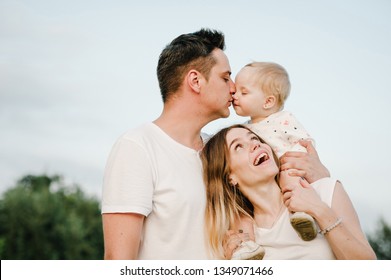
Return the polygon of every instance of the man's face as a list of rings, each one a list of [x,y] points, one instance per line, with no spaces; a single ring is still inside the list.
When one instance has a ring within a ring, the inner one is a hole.
[[[212,53],[217,62],[211,70],[208,81],[206,80],[201,93],[202,95],[203,105],[207,107],[205,108],[213,119],[222,118],[228,117],[230,113],[229,108],[231,105],[232,99],[232,95],[235,91],[235,87],[234,83],[231,78],[231,70],[229,62],[227,57],[223,51],[219,49],[215,49]]]

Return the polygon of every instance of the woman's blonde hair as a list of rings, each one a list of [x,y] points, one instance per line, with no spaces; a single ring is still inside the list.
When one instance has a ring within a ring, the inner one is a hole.
[[[290,93],[291,86],[288,73],[282,66],[276,63],[270,62],[253,62],[244,66],[247,67],[253,67],[256,69],[257,81],[263,92],[267,95],[272,95],[276,98],[278,107],[281,111],[283,109],[285,102],[288,97]]]
[[[207,202],[205,217],[206,221],[206,233],[208,237],[209,244],[215,257],[224,259],[224,252],[222,244],[227,231],[233,227],[239,220],[241,216],[246,216],[252,218],[254,209],[250,201],[242,194],[237,185],[233,185],[230,181],[229,151],[226,141],[226,136],[229,131],[234,128],[243,128],[253,133],[259,138],[261,142],[265,143],[262,139],[246,126],[238,124],[222,129],[209,140],[202,151],[201,156],[203,167],[204,180],[206,188]],[[278,163],[277,157],[274,155],[277,165]]]

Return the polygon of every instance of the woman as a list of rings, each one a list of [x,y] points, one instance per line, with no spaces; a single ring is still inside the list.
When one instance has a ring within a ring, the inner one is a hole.
[[[242,125],[235,125],[230,127],[223,129],[210,139],[203,150],[202,157],[204,168],[204,178],[207,190],[206,226],[209,237],[209,241],[215,257],[230,259],[234,248],[239,246],[241,242],[240,238],[243,234],[231,234],[227,239],[226,235],[229,230],[237,229],[241,219],[249,219],[254,223],[255,241],[266,249],[264,259],[377,259],[360,227],[358,217],[350,200],[341,183],[329,178],[323,178],[310,185],[305,180],[301,180],[302,187],[282,193],[279,187],[277,177],[279,173],[278,162],[270,147],[258,136],[248,128]],[[308,213],[315,218],[320,228],[320,232],[314,240],[307,242],[300,239],[289,223],[289,211],[302,211]]]

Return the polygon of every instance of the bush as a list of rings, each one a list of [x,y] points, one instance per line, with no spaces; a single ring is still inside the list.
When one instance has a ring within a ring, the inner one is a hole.
[[[103,259],[103,236],[99,202],[95,199],[86,197],[78,186],[65,186],[60,176],[51,176],[43,175],[39,176],[27,175],[18,181],[16,186],[6,191],[0,201],[0,253],[1,259],[38,260],[68,260]]]
[[[378,228],[374,234],[368,236],[368,239],[370,244],[374,250],[379,260],[391,260],[391,229],[390,225],[387,224],[383,218],[380,218]]]

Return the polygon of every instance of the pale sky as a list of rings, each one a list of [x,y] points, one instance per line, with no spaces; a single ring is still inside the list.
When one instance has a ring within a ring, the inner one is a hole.
[[[100,198],[105,162],[114,142],[124,131],[153,120],[161,114],[162,104],[156,76],[156,67],[160,51],[176,36],[206,27],[220,30],[226,35],[227,53],[234,76],[243,65],[254,60],[277,62],[285,67],[290,74],[292,91],[284,109],[294,113],[316,141],[316,146],[322,162],[328,167],[332,175],[343,183],[358,213],[364,231],[371,232],[382,215],[391,225],[391,184],[387,178],[390,167],[391,152],[390,145],[391,96],[389,84],[391,63],[391,2],[386,0],[364,1],[269,1],[158,1],[100,1],[0,0],[0,192],[14,185],[17,179],[26,174],[61,174],[68,182],[80,184],[87,193]],[[205,132],[212,133],[227,125],[246,121],[232,112],[230,118],[213,122],[205,128]]]

